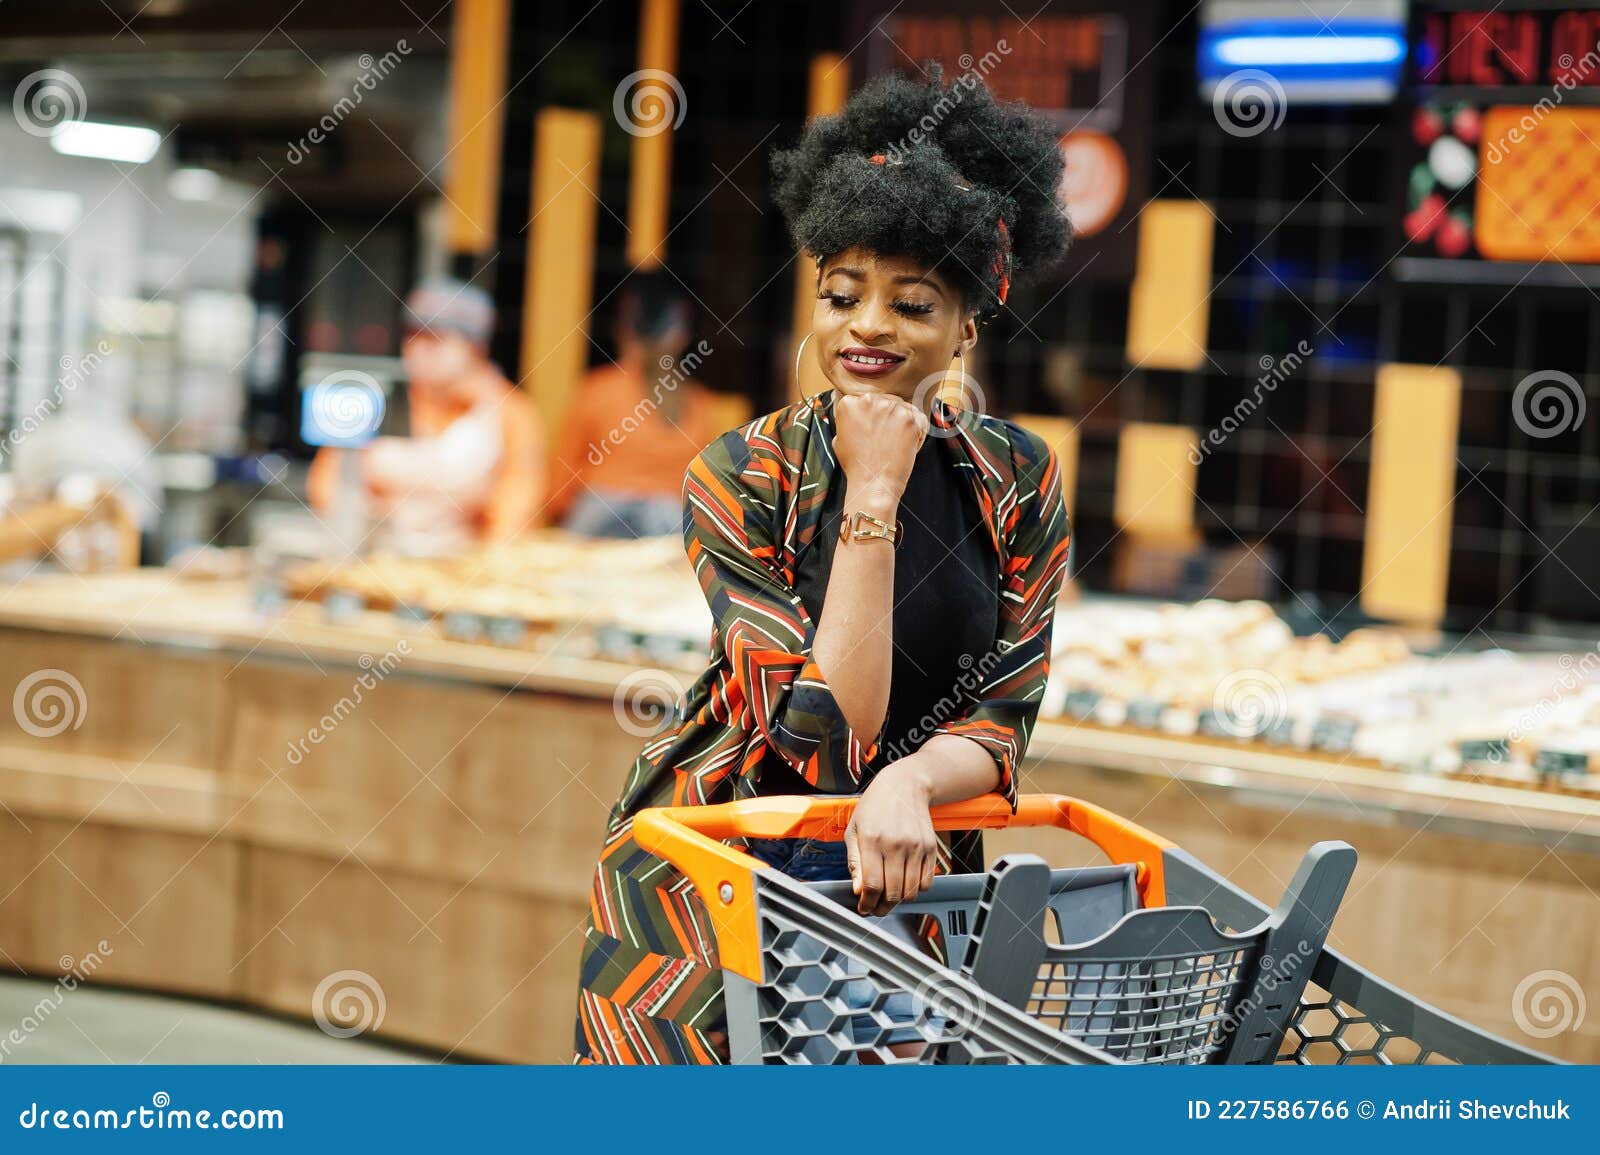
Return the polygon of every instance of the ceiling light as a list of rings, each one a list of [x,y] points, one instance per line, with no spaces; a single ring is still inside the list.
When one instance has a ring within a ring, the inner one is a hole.
[[[60,124],[50,136],[52,148],[62,154],[136,164],[146,163],[156,154],[161,143],[161,135],[153,129],[135,126],[88,121],[75,121]]]
[[[212,200],[220,189],[222,181],[219,175],[210,169],[194,167],[176,169],[169,177],[168,190],[171,196],[180,201],[203,202]]]

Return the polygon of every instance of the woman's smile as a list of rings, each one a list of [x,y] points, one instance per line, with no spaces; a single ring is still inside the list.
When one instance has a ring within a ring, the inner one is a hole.
[[[839,352],[839,362],[845,370],[854,376],[874,380],[885,377],[894,372],[907,360],[906,356],[883,349],[876,349],[860,346],[849,346]]]

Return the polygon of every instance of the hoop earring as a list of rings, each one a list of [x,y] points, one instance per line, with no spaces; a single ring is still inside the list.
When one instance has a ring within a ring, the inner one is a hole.
[[[803,388],[800,368],[802,355],[807,342],[813,334],[808,332],[802,339],[796,351],[794,369],[795,388],[801,399],[809,403],[813,400],[814,395],[806,393]]]
[[[959,400],[964,406],[969,378],[967,374],[964,355],[963,351],[958,347],[956,355],[960,362],[959,375]]]

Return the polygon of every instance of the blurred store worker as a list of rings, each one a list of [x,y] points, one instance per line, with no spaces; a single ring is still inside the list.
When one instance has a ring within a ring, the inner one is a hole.
[[[689,348],[692,317],[689,299],[679,284],[665,269],[633,272],[620,291],[615,333],[617,362],[588,372],[573,396],[559,440],[551,484],[553,518],[575,533],[595,537],[640,537],[681,533],[683,481],[690,462],[718,434],[712,394],[691,377],[711,348],[704,339]]]
[[[308,486],[313,505],[323,514],[332,508],[339,452],[361,453],[360,477],[378,544],[396,552],[425,556],[458,551],[474,544],[509,539],[527,529],[544,495],[544,466],[539,418],[532,400],[504,377],[486,354],[495,319],[493,302],[482,289],[444,279],[425,282],[407,297],[403,360],[408,382],[410,437],[380,437],[361,450],[322,449],[314,462]]]

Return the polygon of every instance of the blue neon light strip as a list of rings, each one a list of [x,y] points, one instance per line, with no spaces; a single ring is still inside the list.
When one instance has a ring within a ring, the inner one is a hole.
[[[1304,65],[1351,66],[1396,63],[1404,58],[1406,45],[1403,37],[1386,35],[1349,36],[1345,35],[1311,35],[1293,36],[1231,35],[1219,39],[1214,46],[1215,57],[1223,63],[1239,67],[1270,67],[1278,65]]]
[[[1369,89],[1374,81],[1396,86],[1409,47],[1402,24],[1334,21],[1327,29],[1313,21],[1281,21],[1237,22],[1203,28],[1199,46],[1199,71],[1202,82],[1215,82],[1232,73],[1251,68],[1268,72],[1290,89],[1297,85],[1314,85],[1324,91],[1335,91],[1340,84],[1359,84]]]

